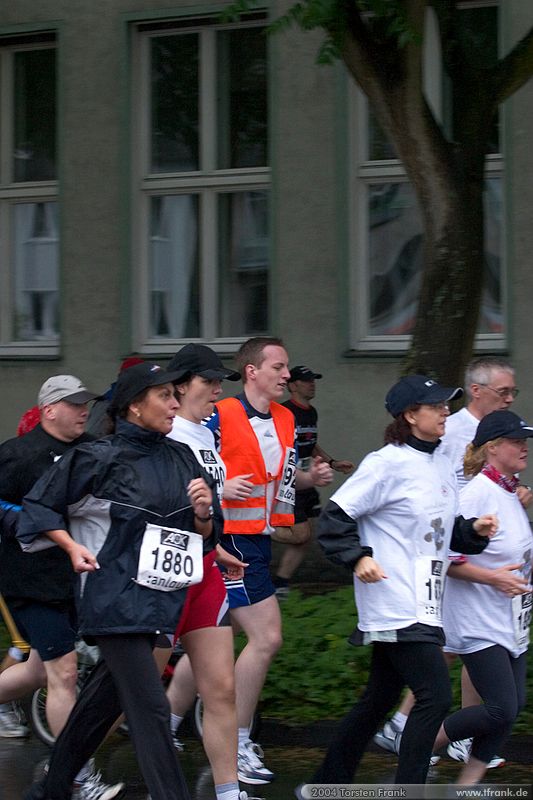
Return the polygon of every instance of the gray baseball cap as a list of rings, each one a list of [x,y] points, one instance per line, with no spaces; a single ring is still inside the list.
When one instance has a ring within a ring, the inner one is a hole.
[[[40,407],[57,403],[64,400],[73,404],[83,404],[94,399],[99,395],[88,391],[80,379],[71,375],[58,375],[48,378],[39,390],[38,399],[38,404]]]

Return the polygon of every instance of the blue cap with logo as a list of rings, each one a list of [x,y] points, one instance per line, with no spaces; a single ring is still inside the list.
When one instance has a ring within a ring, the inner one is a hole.
[[[460,387],[452,388],[442,386],[434,380],[425,375],[409,375],[400,379],[388,392],[385,399],[385,409],[394,417],[399,416],[403,411],[412,406],[421,405],[434,405],[456,399],[462,396],[464,390]]]
[[[526,422],[513,412],[508,410],[496,410],[486,415],[479,423],[476,432],[473,442],[474,446],[478,447],[488,442],[499,438],[522,439],[533,437],[533,427],[528,426]]]

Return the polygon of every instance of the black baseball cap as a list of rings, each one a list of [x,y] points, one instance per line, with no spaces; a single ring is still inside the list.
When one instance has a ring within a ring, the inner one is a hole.
[[[185,370],[168,371],[156,364],[148,362],[144,362],[130,367],[119,374],[111,399],[110,410],[114,413],[125,408],[132,400],[146,389],[168,383],[180,383],[188,378],[189,372]]]
[[[508,410],[497,410],[486,415],[479,423],[476,432],[473,442],[474,446],[478,447],[488,442],[499,438],[522,439],[533,437],[533,427],[528,426],[526,422],[513,412]]]
[[[402,378],[390,389],[385,398],[385,408],[394,418],[411,406],[420,405],[434,405],[456,399],[462,396],[464,390],[459,387],[455,388],[443,387],[435,381],[427,376],[419,375],[410,375]]]
[[[192,375],[198,375],[209,380],[221,380],[225,379],[233,381],[240,380],[241,376],[238,372],[226,368],[217,353],[209,347],[203,344],[189,343],[179,350],[171,360],[168,366],[168,370],[184,370],[188,372]]]
[[[289,381],[294,381],[298,380],[305,381],[311,381],[322,378],[322,374],[316,373],[306,366],[302,365],[294,366],[290,371],[290,376]]]

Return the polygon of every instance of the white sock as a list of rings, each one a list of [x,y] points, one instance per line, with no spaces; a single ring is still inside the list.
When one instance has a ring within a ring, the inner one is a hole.
[[[238,746],[240,747],[244,745],[244,743],[250,740],[250,732],[248,727],[244,728],[238,728]]]
[[[179,727],[184,718],[183,716],[179,716],[175,714],[171,713],[170,718],[170,729],[173,734],[176,734]]]
[[[408,716],[398,711],[392,716],[392,722],[399,731],[403,732]]]
[[[216,800],[239,800],[239,786],[237,782],[228,783],[217,785],[215,784]]]

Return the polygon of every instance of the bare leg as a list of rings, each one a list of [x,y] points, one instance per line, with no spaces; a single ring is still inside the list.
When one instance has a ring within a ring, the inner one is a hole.
[[[482,700],[472,683],[466,667],[463,665],[461,673],[462,708],[481,704]]]
[[[77,695],[76,691],[77,675],[77,654],[75,650],[65,655],[49,661],[43,662],[47,677],[47,686],[46,715],[51,732],[57,737],[63,728],[76,701]]]
[[[230,626],[203,628],[188,632],[181,637],[181,642],[189,657],[199,693],[202,698],[204,706],[203,729],[203,744],[211,765],[215,785],[237,782],[237,720],[235,706],[235,695],[233,633]]]
[[[167,690],[167,697],[169,701],[172,713],[178,716],[183,717],[193,704],[197,693],[197,687],[189,657],[188,655],[183,655],[176,664],[173,675]]]
[[[19,662],[4,670],[0,675],[0,703],[5,703],[20,698],[37,689],[47,685],[47,681],[46,672],[42,661],[37,651],[32,649],[29,657],[26,662]]]
[[[469,760],[460,771],[457,783],[460,784],[476,784],[480,782],[484,776],[487,770],[487,764],[483,762],[471,755]]]
[[[231,617],[245,633],[248,641],[238,658],[235,667],[235,679],[238,728],[248,728],[256,707],[271,662],[282,644],[281,617],[277,598],[273,595],[255,604],[231,609]]]

